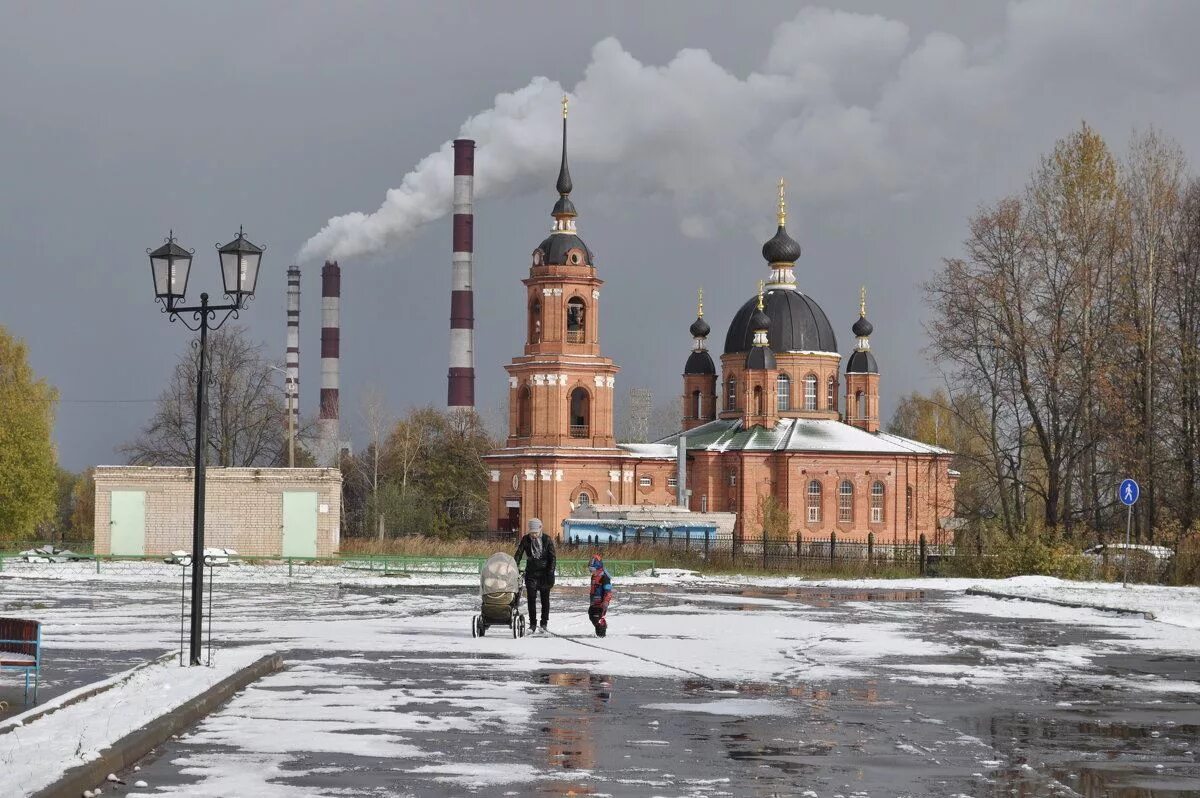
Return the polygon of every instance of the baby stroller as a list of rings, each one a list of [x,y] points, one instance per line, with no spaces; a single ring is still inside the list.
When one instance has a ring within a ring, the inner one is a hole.
[[[514,638],[524,637],[527,621],[521,610],[522,589],[520,572],[513,556],[499,551],[487,560],[480,573],[481,613],[472,618],[472,637],[482,637],[490,626],[503,624],[509,627]]]

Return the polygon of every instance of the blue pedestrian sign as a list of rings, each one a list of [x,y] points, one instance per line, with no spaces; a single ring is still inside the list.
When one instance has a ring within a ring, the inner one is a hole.
[[[1118,492],[1119,500],[1125,505],[1130,507],[1136,503],[1140,494],[1140,489],[1138,483],[1134,480],[1130,478],[1126,478],[1121,483]]]

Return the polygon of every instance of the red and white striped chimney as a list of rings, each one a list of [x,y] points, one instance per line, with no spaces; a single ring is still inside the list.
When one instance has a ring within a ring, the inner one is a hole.
[[[300,305],[300,287],[301,271],[297,265],[291,265],[287,272],[287,325],[285,362],[287,381],[285,386],[286,400],[285,404],[287,412],[291,413],[294,429],[299,429],[299,327]]]
[[[473,186],[475,141],[466,139],[457,139],[453,141],[454,155],[452,286],[450,328],[450,353],[448,383],[448,404],[450,408],[474,408],[474,344],[473,291]]]
[[[327,261],[322,268],[321,386],[318,425],[319,449],[319,466],[337,466],[340,453],[339,396],[340,316],[340,267],[336,261]]]

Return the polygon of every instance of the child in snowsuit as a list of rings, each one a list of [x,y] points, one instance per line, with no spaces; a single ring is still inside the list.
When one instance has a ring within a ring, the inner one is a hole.
[[[604,567],[602,559],[599,555],[594,555],[589,564],[591,575],[590,594],[589,592],[590,603],[588,614],[598,637],[605,637],[607,630],[606,614],[612,595],[611,579]]]

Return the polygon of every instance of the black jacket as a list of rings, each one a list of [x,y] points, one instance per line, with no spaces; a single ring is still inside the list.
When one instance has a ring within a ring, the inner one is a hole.
[[[556,551],[553,539],[544,532],[541,537],[542,547],[541,556],[536,558],[532,555],[532,546],[531,535],[527,534],[522,537],[517,547],[514,557],[519,566],[524,558],[528,558],[525,570],[525,576],[527,580],[535,579],[547,585],[553,585],[556,567]]]

